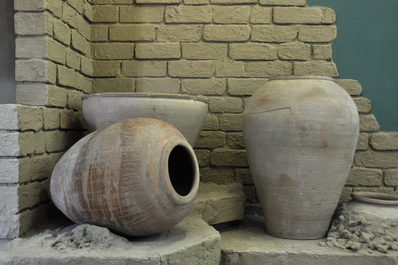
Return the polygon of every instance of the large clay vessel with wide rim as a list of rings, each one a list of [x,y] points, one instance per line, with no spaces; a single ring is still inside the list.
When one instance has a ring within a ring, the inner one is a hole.
[[[249,164],[257,192],[264,214],[265,229],[270,234],[278,237],[296,239],[315,239],[324,237],[326,233],[351,167],[359,134],[359,117],[357,108],[352,99],[347,92],[335,83],[331,78],[315,76],[292,76],[272,79],[254,93],[249,102],[243,114],[243,131]]]
[[[168,123],[156,119],[138,118],[118,122],[85,136],[66,152],[56,165],[52,173],[50,185],[51,196],[56,206],[68,217],[76,223],[87,223],[107,227],[121,234],[132,236],[140,236],[157,234],[172,227],[183,219],[188,213],[193,204],[199,185],[199,171],[197,161],[193,149],[180,132]]]
[[[177,128],[185,137],[189,143],[193,146],[204,124],[207,114],[207,100],[203,97],[175,94],[155,93],[97,93],[83,96],[82,108],[84,117],[90,131],[97,130],[116,122],[127,119],[136,118],[153,118],[165,121]]]

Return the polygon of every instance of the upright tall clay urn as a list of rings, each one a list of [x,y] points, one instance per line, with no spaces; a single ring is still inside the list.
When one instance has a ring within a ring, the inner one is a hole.
[[[50,186],[51,196],[56,206],[67,216],[76,223],[87,223],[107,227],[114,231],[127,235],[136,236],[150,235],[159,233],[170,228],[182,220],[188,213],[194,201],[199,185],[199,175],[198,166],[193,149],[180,132],[168,123],[159,120],[146,118],[136,118],[116,123],[94,132],[83,138],[65,153],[55,166],[51,178]]]
[[[296,239],[313,239],[325,237],[326,233],[348,175],[353,159],[359,133],[359,118],[357,108],[348,93],[329,78],[316,76],[291,76],[272,79],[253,94],[243,114],[243,132],[250,167],[255,185],[265,218],[265,228],[268,233],[278,237]]]

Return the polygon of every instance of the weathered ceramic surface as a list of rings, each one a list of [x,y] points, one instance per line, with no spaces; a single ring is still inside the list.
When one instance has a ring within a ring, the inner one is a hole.
[[[64,154],[55,167],[51,177],[50,188],[52,198],[56,206],[67,216],[76,223],[87,223],[107,227],[122,234],[135,236],[150,235],[159,233],[173,226],[182,220],[188,213],[194,201],[199,185],[198,165],[192,148],[179,131],[167,123],[156,119],[138,118],[123,121],[94,132],[83,138]]]
[[[269,81],[253,95],[243,115],[243,129],[245,144],[247,149],[249,164],[259,198],[265,217],[265,227],[267,232],[272,235],[285,238],[300,239],[312,239],[325,237],[327,230],[349,172],[353,159],[359,133],[359,118],[357,109],[351,97],[339,86],[329,78],[310,77],[288,77]]]
[[[193,146],[204,124],[206,118],[208,106],[205,99],[185,95],[169,94],[124,93],[100,93],[84,96],[82,105],[84,117],[87,123],[89,130],[93,131],[122,120],[133,118],[156,118],[168,122],[179,130],[185,137],[189,143]]]
[[[352,212],[363,213],[376,216],[382,219],[393,219],[398,220],[398,195],[373,192],[354,192],[353,194],[354,200],[347,203],[347,211]]]

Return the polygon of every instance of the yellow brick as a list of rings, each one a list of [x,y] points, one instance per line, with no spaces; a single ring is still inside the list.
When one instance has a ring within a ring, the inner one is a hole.
[[[115,5],[95,5],[92,7],[93,11],[93,18],[94,18],[93,22],[117,22],[118,20],[118,7]]]
[[[207,41],[245,41],[249,40],[250,34],[250,27],[246,25],[206,25],[204,28],[203,38]]]
[[[289,6],[305,6],[307,1],[305,0],[261,0],[259,1],[260,5],[267,5],[274,6],[272,5]]]
[[[209,60],[214,59],[221,59],[226,58],[227,54],[228,47],[227,44],[211,43],[183,43],[182,46],[182,52],[183,58],[188,59],[200,59],[204,60],[209,59]]]
[[[198,25],[160,25],[157,30],[157,40],[161,42],[196,42],[200,40],[202,32],[202,26]]]
[[[288,43],[280,44],[278,47],[278,55],[280,59],[287,60],[308,60],[310,57],[310,45],[300,42],[290,42],[292,43]]]
[[[93,76],[96,77],[114,77],[118,75],[119,74],[119,70],[120,64],[118,61],[94,61],[93,64]]]
[[[134,87],[135,87],[134,79],[130,78],[124,78],[97,78],[93,80],[93,93],[114,92],[133,92],[135,91]]]
[[[165,19],[166,23],[210,23],[212,20],[212,11],[211,6],[206,5],[202,6],[188,6],[180,5],[178,6],[170,6],[166,7],[165,14]]]
[[[201,95],[219,95],[219,96],[223,95],[226,89],[226,79],[222,78],[212,78],[208,79],[183,79],[182,82],[182,92],[186,94]]]
[[[134,55],[134,44],[130,43],[95,43],[93,44],[92,45],[92,50],[93,58],[96,59],[132,59]]]
[[[169,75],[173,77],[211,77],[213,74],[214,70],[214,66],[212,61],[195,61],[182,60],[178,61],[173,61],[169,62],[168,69]]]
[[[137,45],[136,43],[136,48],[135,52],[136,54],[136,58],[143,59],[177,59],[181,57],[180,47],[180,43],[138,43]]]
[[[243,62],[239,62],[230,60],[226,60],[224,61],[216,61],[215,64],[215,76],[218,77],[242,77],[246,76],[245,65]]]
[[[301,41],[306,42],[331,42],[336,39],[337,33],[337,29],[335,25],[331,25],[333,26],[301,26],[299,29],[298,39]]]
[[[333,59],[332,58],[332,46],[331,44],[327,44],[325,45],[313,45],[313,55],[314,59],[327,60]]]
[[[57,68],[57,84],[63,86],[75,88],[77,88],[76,72],[72,69],[68,68],[64,66],[58,65]]]
[[[66,45],[69,45],[71,41],[71,31],[69,27],[66,24],[59,20],[56,20],[54,24],[54,37],[57,41],[58,40]]]
[[[254,25],[253,28],[252,37],[251,37],[253,41],[268,42],[285,42],[294,40],[296,37],[298,32],[297,27],[293,26],[286,26],[264,25]]]
[[[76,31],[74,30],[72,30],[72,47],[86,55],[89,55],[90,53],[90,43],[82,36]]]
[[[106,25],[91,25],[91,40],[94,41],[104,41],[108,40],[108,26]]]
[[[329,62],[317,60],[315,61],[299,62],[295,62],[294,65],[294,75],[318,75],[334,77],[338,77],[338,73],[336,65],[332,62]]]
[[[151,41],[155,40],[155,26],[153,25],[118,25],[116,26],[110,26],[109,29],[109,37],[111,41]]]
[[[250,23],[255,24],[268,24],[272,23],[272,8],[259,6],[253,6],[251,11],[250,22]]]
[[[120,22],[127,22],[142,23],[146,22],[151,23],[159,23],[163,21],[163,19],[164,7],[160,6],[143,6],[145,7],[138,6],[134,5],[136,6],[121,6],[120,9]]]
[[[166,76],[167,68],[167,62],[165,61],[127,61],[122,63],[122,72],[124,76],[137,77],[161,77]]]
[[[277,55],[276,48],[274,45],[266,44],[230,44],[230,56],[232,59],[239,60],[274,60],[278,58]]]
[[[81,58],[79,54],[73,50],[71,49],[67,49],[66,54],[66,66],[67,66],[74,69],[78,71],[80,70],[81,60]]]
[[[320,8],[316,7],[275,7],[273,14],[273,19],[275,23],[280,24],[321,24],[323,17],[323,12]]]
[[[213,13],[214,21],[215,23],[226,24],[247,24],[249,20],[250,14],[250,6],[214,6],[213,9]]]
[[[138,78],[137,77],[135,87],[136,85],[136,92],[155,93],[179,93],[180,91],[180,80],[178,79],[166,78]]]
[[[283,75],[291,75],[292,73],[292,64],[288,62],[280,61],[273,61],[269,62],[251,62],[247,63],[247,73],[248,77],[269,77]]]

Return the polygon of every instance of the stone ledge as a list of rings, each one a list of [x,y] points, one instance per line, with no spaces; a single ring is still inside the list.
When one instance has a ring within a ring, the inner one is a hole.
[[[219,185],[212,183],[200,183],[198,194],[193,208],[191,211],[190,215],[197,215],[209,224],[216,224],[238,220],[243,219],[244,215],[244,207],[245,197],[242,185],[237,183]]]
[[[71,264],[99,265],[106,264],[118,265],[133,264],[157,265],[186,264],[203,264],[203,261],[210,265],[214,265],[219,264],[220,258],[220,236],[217,231],[198,218],[186,218],[179,224],[173,228],[156,236],[148,237],[130,238],[128,242],[112,234],[99,236],[103,238],[101,243],[106,245],[112,243],[112,248],[102,247],[97,248],[93,247],[71,248],[66,242],[61,251],[52,247],[56,242],[55,238],[48,233],[39,234],[27,240],[17,239],[0,248],[0,264],[29,264],[34,265]],[[92,243],[84,240],[83,245]]]
[[[229,231],[221,232],[222,244],[221,242],[222,254],[222,259],[220,264],[229,265],[242,264],[249,265],[266,264],[270,265],[291,264],[297,265],[316,264],[329,264],[342,265],[351,264],[372,265],[377,264],[394,265],[398,264],[398,252],[392,252],[389,254],[382,254],[378,253],[372,254],[360,254],[348,251],[344,251],[336,248],[324,247],[319,246],[319,243],[324,241],[323,239],[319,240],[290,240],[277,238],[266,234],[263,229],[261,223],[255,222],[247,222],[241,227]]]

